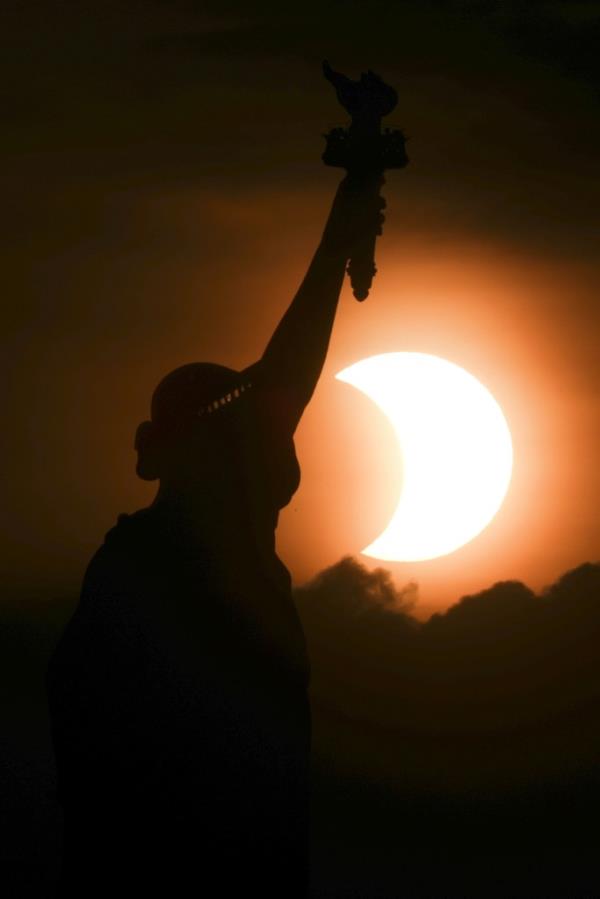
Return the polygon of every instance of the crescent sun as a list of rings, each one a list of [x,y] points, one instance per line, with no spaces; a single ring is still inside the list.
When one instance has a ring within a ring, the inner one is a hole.
[[[502,504],[511,479],[513,456],[511,434],[502,410],[490,392],[473,376],[459,366],[436,356],[411,352],[396,352],[366,358],[339,372],[336,378],[360,390],[372,400],[388,418],[397,437],[403,470],[403,484],[397,507],[384,531],[361,552],[365,555],[387,561],[421,561],[449,554],[473,539],[487,526]]]

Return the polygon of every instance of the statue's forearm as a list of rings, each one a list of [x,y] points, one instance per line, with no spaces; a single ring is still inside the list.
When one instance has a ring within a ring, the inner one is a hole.
[[[306,274],[291,304],[277,327],[263,355],[261,363],[270,380],[291,390],[302,408],[312,396],[325,361],[338,302],[344,278],[347,255],[324,238],[317,249]]]
[[[321,240],[302,282],[289,307],[274,332],[259,363],[260,378],[266,386],[271,385],[276,391],[285,390],[290,397],[291,425],[295,427],[304,408],[314,392],[326,358],[338,302],[343,284],[347,262],[358,237],[378,226],[381,219],[381,200],[378,193],[381,176],[375,175],[358,179],[345,178],[339,185]],[[254,369],[248,372],[253,378],[259,373]]]

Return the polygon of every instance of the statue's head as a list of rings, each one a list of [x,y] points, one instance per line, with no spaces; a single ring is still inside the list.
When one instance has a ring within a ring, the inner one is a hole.
[[[151,419],[143,422],[137,428],[135,446],[138,454],[137,473],[144,480],[160,480],[166,484],[185,483],[211,476],[218,476],[219,471],[233,464],[240,436],[243,416],[250,387],[235,370],[211,363],[192,363],[181,367],[168,374],[158,385],[153,394],[151,404]]]

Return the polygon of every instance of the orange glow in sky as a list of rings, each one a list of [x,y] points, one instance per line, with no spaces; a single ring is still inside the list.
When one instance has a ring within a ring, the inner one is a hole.
[[[539,589],[564,570],[594,556],[596,510],[585,494],[591,481],[599,480],[592,462],[593,396],[580,381],[581,373],[572,356],[593,351],[591,335],[578,334],[576,341],[566,322],[570,297],[585,290],[585,271],[525,259],[487,247],[449,244],[425,249],[415,243],[395,262],[390,238],[371,297],[362,305],[353,302],[346,291],[323,381],[298,433],[298,453],[303,465],[303,484],[281,519],[279,545],[297,579],[302,581],[345,554],[357,555],[370,567],[387,566],[400,584],[414,579],[419,585],[419,611],[424,615],[498,580],[519,579]],[[381,562],[358,554],[383,531],[396,506],[401,488],[394,431],[367,399],[333,378],[337,370],[371,354],[408,351],[440,355],[462,366],[490,389],[510,423],[514,447],[514,469],[509,494],[490,525],[473,540],[445,557],[415,562]]]
[[[569,568],[597,558],[599,527],[596,499],[599,491],[597,405],[596,274],[591,262],[521,251],[496,239],[479,240],[468,234],[419,231],[402,215],[402,182],[390,179],[384,190],[390,213],[377,249],[378,274],[367,302],[357,303],[345,285],[323,376],[295,436],[302,473],[301,487],[281,515],[277,538],[279,554],[299,585],[348,554],[356,556],[369,567],[388,567],[399,585],[415,580],[420,588],[416,614],[426,615],[501,580],[518,579],[539,590]],[[26,477],[7,481],[6,507],[12,517],[7,549],[14,572],[26,571],[35,553],[37,578],[57,591],[76,594],[85,565],[119,514],[151,503],[156,487],[136,479],[133,436],[137,423],[147,417],[151,391],[165,373],[187,362],[206,360],[241,368],[257,360],[299,284],[316,246],[333,179],[304,196],[249,192],[236,198],[176,189],[154,199],[150,215],[134,225],[144,236],[147,219],[162,237],[179,233],[183,248],[154,263],[150,249],[128,269],[117,252],[105,278],[72,267],[65,297],[53,295],[52,317],[63,309],[60,327],[42,329],[27,351],[31,367],[21,366],[20,389],[39,398],[31,434],[53,434],[42,445],[37,436],[27,445],[42,454],[43,464],[27,462]],[[384,530],[397,505],[403,482],[394,430],[371,400],[334,376],[360,358],[396,352],[426,353],[452,361],[485,385],[503,410],[513,440],[514,464],[510,489],[496,516],[476,538],[448,555],[419,562],[382,562],[359,554]],[[212,224],[206,245],[196,231],[199,212]],[[106,281],[110,277],[120,284],[113,303],[106,305]],[[282,228],[280,214],[283,207],[295,210],[295,217]],[[58,284],[69,261],[57,254]],[[79,299],[82,278],[85,282],[85,303]]]

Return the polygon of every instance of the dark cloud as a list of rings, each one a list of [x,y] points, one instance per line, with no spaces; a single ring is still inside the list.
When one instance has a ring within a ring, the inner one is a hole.
[[[379,567],[371,572],[352,557],[346,557],[334,566],[323,571],[306,586],[298,589],[297,594],[306,606],[306,613],[320,614],[320,610],[327,608],[332,612],[333,617],[358,621],[362,624],[366,621],[384,619],[405,628],[409,620],[409,614],[416,600],[417,585],[412,583],[404,588],[398,588],[394,583],[389,571]]]
[[[313,692],[317,706],[333,710],[366,731],[373,728],[372,749],[375,758],[382,728],[397,751],[398,773],[403,769],[408,780],[432,777],[443,790],[445,777],[465,783],[487,777],[488,788],[514,779],[559,778],[578,768],[595,769],[596,759],[590,744],[591,734],[600,739],[600,667],[596,650],[600,636],[600,564],[586,564],[566,574],[539,596],[517,580],[499,583],[454,605],[423,623],[412,617],[406,599],[412,597],[414,588],[393,592],[384,569],[368,573],[360,564],[346,558],[296,593],[309,641],[313,668]],[[470,750],[464,758],[455,750],[458,745],[475,747],[490,739],[497,740],[497,772],[489,772],[485,757],[474,759]],[[428,762],[407,772],[405,764],[407,748],[422,745],[431,751]],[[543,760],[530,755],[531,743],[544,743]],[[395,778],[393,755],[386,762],[388,777]],[[352,757],[351,741],[344,750]]]
[[[344,559],[296,594],[312,656],[315,777],[313,805],[315,881],[326,884],[322,896],[433,897],[554,897],[595,895],[599,884],[594,820],[600,795],[600,665],[597,658],[600,635],[600,564],[586,564],[568,572],[538,596],[519,581],[505,581],[464,599],[424,623],[414,620],[400,601],[380,603],[380,592],[386,593],[386,572],[366,572],[360,564]]]

